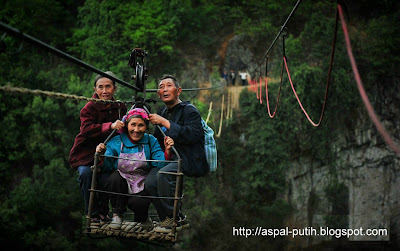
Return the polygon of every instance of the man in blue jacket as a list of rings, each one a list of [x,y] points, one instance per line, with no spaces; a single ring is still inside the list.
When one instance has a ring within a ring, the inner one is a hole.
[[[150,121],[154,124],[159,125],[166,135],[170,137],[174,140],[176,149],[182,159],[182,171],[186,176],[195,177],[200,177],[206,175],[209,169],[204,149],[204,133],[201,121],[201,115],[195,106],[191,105],[189,101],[181,101],[179,97],[182,91],[179,83],[175,77],[171,75],[164,75],[159,82],[157,94],[166,106],[161,108],[157,114],[150,114]],[[145,185],[151,195],[165,197],[175,197],[176,176],[172,175],[157,173],[157,170],[148,174]],[[172,231],[174,200],[168,199],[156,199],[153,202],[159,215],[161,223],[155,229],[156,232],[168,233]],[[188,225],[185,214],[183,215],[179,207],[177,217],[177,231]],[[158,171],[162,172],[177,172],[178,163],[170,163]],[[157,127],[153,133],[163,147],[164,137]],[[177,160],[177,156],[173,156],[172,159]]]

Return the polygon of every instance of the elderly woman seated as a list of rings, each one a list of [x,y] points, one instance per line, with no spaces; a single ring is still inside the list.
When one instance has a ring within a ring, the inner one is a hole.
[[[142,229],[152,230],[153,226],[152,220],[148,217],[148,211],[151,201],[148,197],[139,197],[149,195],[145,188],[145,180],[151,168],[162,168],[166,163],[162,162],[171,155],[171,149],[175,142],[169,137],[164,138],[165,149],[165,153],[161,148],[156,138],[146,133],[149,123],[149,116],[145,110],[141,108],[136,108],[131,110],[124,116],[125,126],[122,130],[122,133],[112,138],[107,145],[102,143],[97,146],[96,152],[106,155],[100,158],[101,164],[98,166],[103,170],[114,170],[111,175],[106,184],[106,190],[110,192],[126,194],[133,194],[141,196],[131,196],[110,194],[110,200],[113,212],[112,222],[110,223],[109,228],[114,229],[120,229],[123,221],[123,215],[126,211],[128,206],[134,213],[134,221],[141,224]],[[160,162],[149,162],[145,160],[163,160]],[[108,156],[114,156],[119,158],[106,157]]]

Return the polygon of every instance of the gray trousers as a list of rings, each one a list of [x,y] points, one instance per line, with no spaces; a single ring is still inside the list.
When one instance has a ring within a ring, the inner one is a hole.
[[[151,196],[166,197],[175,197],[176,179],[175,175],[164,174],[160,174],[159,171],[170,172],[177,172],[178,164],[176,163],[170,163],[161,169],[152,168],[145,181],[145,188]],[[174,199],[152,199],[152,202],[156,209],[161,221],[163,221],[166,217],[173,218],[174,203]],[[178,203],[178,208],[177,215],[179,216],[181,215],[180,211],[181,203]]]

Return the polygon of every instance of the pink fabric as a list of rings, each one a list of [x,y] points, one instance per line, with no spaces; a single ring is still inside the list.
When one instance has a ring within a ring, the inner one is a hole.
[[[132,116],[136,115],[140,115],[143,119],[149,120],[149,116],[145,110],[141,108],[135,108],[131,110],[123,117],[122,121],[126,121],[127,120]]]
[[[135,115],[139,115],[145,120],[149,120],[149,116],[147,112],[142,108],[135,108],[131,110],[127,113],[127,114],[123,116],[122,120],[123,122],[127,121],[130,117]],[[124,128],[121,129],[116,132],[121,133],[125,132],[124,131]]]

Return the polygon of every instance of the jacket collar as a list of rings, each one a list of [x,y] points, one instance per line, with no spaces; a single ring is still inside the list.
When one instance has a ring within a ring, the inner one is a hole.
[[[181,106],[183,107],[191,103],[189,102],[191,101],[183,101],[177,104],[171,108],[169,109],[165,106],[166,109],[170,111],[172,111],[178,107]]]
[[[149,137],[147,133],[145,133],[143,137],[136,143],[132,143],[132,142],[129,138],[127,134],[125,132],[120,135],[121,140],[124,145],[124,146],[129,147],[133,147],[138,145],[139,144],[149,144]]]

